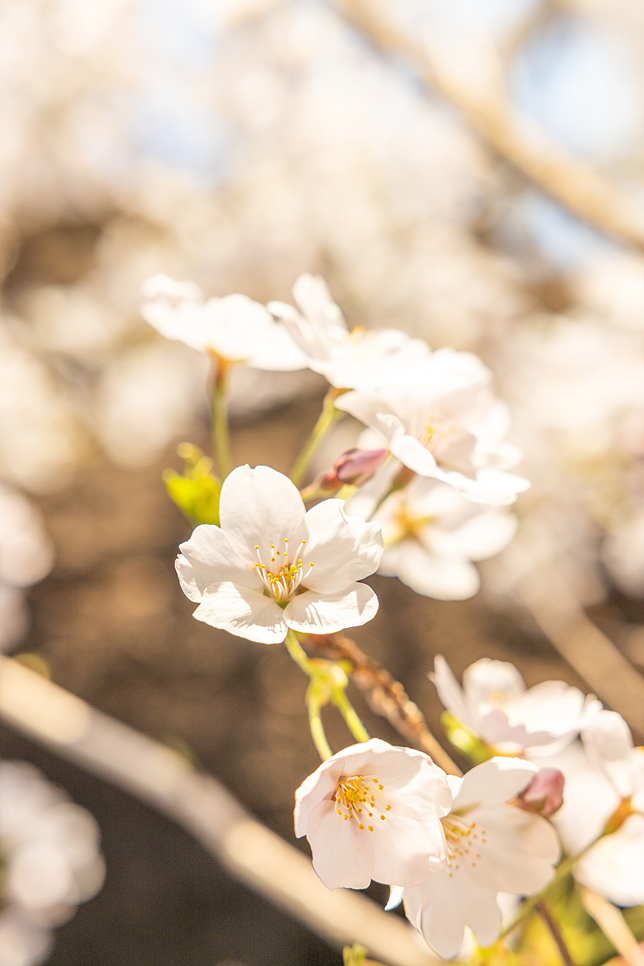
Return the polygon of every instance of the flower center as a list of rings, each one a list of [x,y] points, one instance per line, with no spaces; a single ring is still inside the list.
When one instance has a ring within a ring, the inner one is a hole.
[[[487,844],[487,834],[485,830],[478,827],[476,822],[471,822],[453,812],[441,819],[448,847],[447,864],[448,877],[453,877],[454,871],[470,868],[474,869],[482,856],[479,849]]]
[[[385,787],[378,778],[360,776],[344,777],[340,780],[334,796],[337,814],[345,819],[344,821],[356,819],[358,830],[365,830],[365,821],[369,831],[374,832],[374,825],[368,821],[378,815],[381,821],[385,821],[386,817],[385,812],[391,811],[392,805],[383,800],[381,793]]]
[[[305,571],[303,561],[299,554],[306,544],[306,540],[302,540],[295,553],[291,557],[288,538],[284,538],[282,549],[277,549],[276,545],[270,545],[269,564],[263,562],[259,545],[255,545],[257,561],[254,565],[268,595],[272,597],[278,602],[286,602],[293,596],[304,579],[310,574],[314,565],[311,561]]]

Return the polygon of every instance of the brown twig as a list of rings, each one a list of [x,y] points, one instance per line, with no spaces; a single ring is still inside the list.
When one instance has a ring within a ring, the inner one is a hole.
[[[348,662],[351,667],[351,676],[358,688],[362,691],[369,706],[375,713],[387,719],[399,733],[426,753],[448,774],[460,776],[462,772],[432,734],[422,713],[415,703],[410,700],[403,687],[381,664],[369,657],[349,638],[339,634],[325,636],[309,635],[304,643],[319,655],[331,660]]]
[[[546,901],[542,899],[535,904],[535,909],[545,922],[555,942],[563,960],[566,966],[575,966],[575,963],[571,955],[564,938],[558,922],[553,915]]]
[[[634,201],[608,182],[596,171],[553,142],[547,134],[513,108],[500,89],[467,83],[446,59],[437,57],[427,44],[420,42],[399,26],[385,10],[385,5],[374,0],[336,0],[336,5],[351,23],[382,49],[400,55],[413,65],[426,84],[456,106],[472,129],[490,146],[554,199],[576,215],[600,229],[640,249],[644,249],[644,218],[634,214]]]

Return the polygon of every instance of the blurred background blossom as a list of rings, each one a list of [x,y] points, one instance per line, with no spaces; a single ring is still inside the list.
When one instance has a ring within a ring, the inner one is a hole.
[[[379,46],[344,15],[351,4],[308,0],[4,0],[0,5],[0,314],[0,647],[35,651],[59,682],[141,729],[183,748],[221,776],[266,820],[289,835],[290,791],[312,767],[300,726],[300,683],[283,667],[193,626],[173,583],[171,557],[190,530],[165,500],[159,477],[182,438],[207,446],[208,360],[187,347],[162,340],[138,315],[139,286],[156,272],[199,283],[209,297],[241,291],[255,299],[291,301],[291,285],[302,271],[323,274],[350,325],[400,328],[432,344],[477,352],[494,373],[497,393],[512,410],[512,440],[525,454],[518,471],[533,482],[517,503],[518,536],[504,554],[481,565],[483,593],[466,605],[419,600],[397,583],[376,577],[383,624],[368,636],[376,657],[393,667],[436,724],[439,712],[425,675],[435,652],[446,653],[457,672],[482,655],[518,661],[528,683],[561,675],[583,687],[517,604],[517,588],[543,567],[560,576],[627,656],[644,667],[644,259],[638,248],[573,214],[494,150],[437,85],[425,85],[411,59]],[[644,224],[644,10],[625,0],[377,0],[372,7],[430,53],[436,72],[466,92],[488,91],[622,192],[634,217]],[[234,451],[237,458],[288,469],[315,417],[325,383],[308,371],[284,374],[239,370],[233,382]],[[322,472],[356,440],[360,428],[347,417],[321,452],[315,472]],[[161,924],[147,964],[177,966]],[[190,964],[213,963],[212,942],[192,937]],[[263,963],[304,961],[301,952],[268,945]],[[58,561],[50,579],[30,592],[31,632],[24,596]],[[101,963],[121,962],[106,940]],[[235,718],[241,700],[247,703],[247,721]],[[269,770],[272,749],[280,749],[279,763]],[[103,915],[126,915],[116,904]]]

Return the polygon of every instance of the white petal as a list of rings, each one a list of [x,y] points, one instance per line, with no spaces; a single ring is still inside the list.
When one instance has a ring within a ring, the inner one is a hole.
[[[476,805],[487,805],[506,802],[515,797],[527,786],[539,769],[535,764],[529,761],[517,758],[495,757],[471,769],[464,775],[460,790],[454,804],[454,812]]]
[[[258,466],[252,469],[248,464],[235,468],[222,485],[220,504],[220,521],[222,529],[234,537],[254,555],[254,545],[260,545],[263,553],[272,543],[278,547],[282,546],[285,538],[299,542],[302,535],[301,527],[305,514],[305,507],[298,489],[289,478],[268,466]]]
[[[439,955],[446,958],[455,957],[462,945],[465,926],[470,925],[480,945],[489,945],[496,939],[501,928],[501,915],[496,902],[496,893],[455,874],[451,879],[446,871],[434,875],[418,888],[404,890],[404,899],[407,916]]]
[[[404,540],[385,551],[379,569],[379,573],[386,576],[396,576],[418,594],[443,600],[464,600],[476,594],[480,586],[480,578],[476,567],[466,560],[458,560],[441,557],[428,552],[415,540]]]
[[[331,890],[339,887],[359,889],[365,888],[371,883],[374,860],[374,848],[373,835],[366,830],[359,830],[355,819],[345,819],[337,813],[334,802],[326,800],[316,806],[309,815],[307,826],[307,835],[313,854],[313,867],[324,884]]]
[[[177,282],[166,275],[158,274],[148,279],[142,287],[140,311],[144,319],[166,338],[178,340],[199,351],[206,351],[207,344],[203,318],[203,294],[200,288],[192,282]]]
[[[632,767],[639,760],[633,757],[633,742],[629,727],[620,714],[614,712],[603,710],[592,718],[582,735],[584,746],[590,759],[601,768],[622,796],[627,797],[639,790],[634,779],[638,770]]]
[[[644,815],[631,815],[617,831],[600,839],[582,858],[574,868],[574,876],[577,881],[599,893],[615,904],[622,906],[631,906],[644,904]]]
[[[345,758],[339,754],[322,763],[315,772],[308,776],[295,792],[294,824],[296,837],[301,837],[306,834],[308,818],[312,810],[324,799],[331,799],[337,788],[339,780],[345,772]]]
[[[218,584],[215,589],[206,593],[202,602],[193,615],[196,619],[233,634],[259,643],[272,644],[282,642],[286,636],[288,628],[284,620],[283,613],[276,602],[258,592],[243,590],[231,582]]]
[[[504,699],[521,694],[525,689],[525,684],[518,670],[511,663],[483,658],[469,666],[463,673],[463,688],[467,696],[475,706],[484,706],[490,703],[492,697],[500,695]]]
[[[333,594],[322,595],[309,591],[290,600],[284,612],[284,617],[289,627],[297,631],[322,635],[336,632],[345,628],[359,626],[371,620],[378,611],[378,599],[373,591],[368,585],[361,583],[354,583]]]
[[[554,866],[560,856],[560,849],[556,833],[552,825],[541,816],[530,813],[509,804],[502,803],[476,809],[468,814],[467,818],[476,822],[477,829],[485,832],[487,841],[476,845],[475,862],[471,856],[461,859],[463,870],[469,878],[487,888],[519,895],[531,895],[545,887],[554,875]]]
[[[442,655],[436,655],[434,663],[434,672],[427,675],[436,687],[440,699],[446,709],[451,712],[466,726],[471,727],[469,712],[465,704],[463,691],[446,660]]]
[[[260,589],[259,580],[249,560],[244,558],[244,552],[235,539],[230,537],[215,525],[202,524],[196,528],[189,540],[180,545],[181,552],[176,561],[176,568],[183,591],[189,599],[200,603],[204,593],[209,586],[226,581],[231,581],[249,589]]]
[[[314,562],[314,568],[305,581],[307,589],[323,594],[332,594],[342,590],[352,583],[375,572],[382,556],[382,535],[379,523],[367,523],[356,516],[346,515],[343,500],[329,499],[321,502],[307,512],[304,523],[307,531],[307,543],[303,556],[305,573],[309,562]]]

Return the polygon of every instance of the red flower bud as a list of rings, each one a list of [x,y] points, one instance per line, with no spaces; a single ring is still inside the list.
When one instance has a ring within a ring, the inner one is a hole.
[[[519,798],[517,804],[526,810],[540,814],[545,817],[552,815],[560,808],[563,802],[564,776],[559,770],[552,768],[543,768],[538,772]]]

